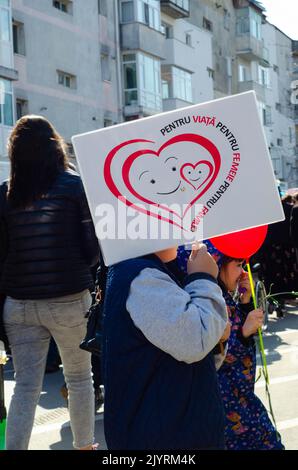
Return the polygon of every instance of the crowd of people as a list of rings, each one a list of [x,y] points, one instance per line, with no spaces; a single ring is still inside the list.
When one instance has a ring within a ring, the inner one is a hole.
[[[10,179],[0,186],[0,292],[4,300],[2,320],[7,335],[15,372],[15,386],[7,418],[6,445],[8,450],[24,450],[28,448],[36,408],[42,388],[51,338],[57,345],[65,379],[74,449],[94,450],[94,392],[104,386],[104,426],[107,445],[110,450],[163,449],[208,449],[251,450],[284,449],[280,437],[269,418],[266,409],[254,392],[256,357],[254,338],[263,321],[263,311],[252,306],[250,284],[241,259],[228,258],[214,248],[211,243],[193,245],[191,253],[175,247],[115,264],[108,268],[103,307],[103,342],[102,361],[94,360],[91,367],[91,355],[78,347],[86,333],[86,313],[90,306],[96,268],[102,261],[98,243],[81,179],[69,162],[64,142],[50,123],[41,116],[25,116],[17,122],[9,139]],[[297,270],[297,197],[286,225],[275,224],[292,236],[293,245],[283,234],[275,235],[270,229],[267,242],[275,249],[276,255],[264,249],[260,256],[265,275],[269,260],[276,262],[276,269],[270,268],[269,284],[273,283],[276,289],[293,290],[295,281],[291,269]],[[237,302],[232,294],[238,286],[244,289]],[[282,264],[278,261],[282,251]]]
[[[277,312],[277,317],[284,317],[284,312],[285,302],[294,300],[296,294],[291,294],[297,292],[298,286],[298,191],[292,195],[288,194],[281,196],[281,200],[285,216],[285,220],[281,222],[269,225],[266,239],[259,251],[255,255],[252,262],[258,262],[261,266],[261,270],[260,275],[264,281],[267,292],[272,294],[273,296],[277,294],[276,301],[278,301]]]

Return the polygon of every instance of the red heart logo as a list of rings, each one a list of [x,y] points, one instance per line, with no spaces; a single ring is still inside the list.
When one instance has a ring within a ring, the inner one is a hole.
[[[201,160],[194,165],[190,163],[187,163],[182,166],[180,171],[182,178],[196,190],[198,190],[208,180],[214,169],[212,164],[206,160]],[[207,167],[207,173],[204,179],[204,173],[206,173],[204,170],[204,166]],[[196,175],[195,173],[196,170]]]
[[[196,203],[201,196],[208,190],[215,180],[219,172],[221,163],[220,153],[214,144],[208,139],[202,136],[195,134],[182,134],[172,138],[163,144],[157,152],[150,149],[143,149],[130,154],[124,163],[122,169],[122,179],[128,189],[132,195],[142,202],[159,207],[168,211],[169,213],[177,215],[181,221],[191,206]],[[136,191],[131,182],[130,175],[130,171],[133,163],[140,157],[146,155],[150,158],[159,158],[162,151],[166,148],[180,142],[191,142],[203,147],[208,151],[211,156],[213,161],[213,166],[210,162],[203,160],[194,165],[190,164],[185,164],[181,169],[187,165],[192,166],[194,170],[200,164],[207,164],[209,171],[208,176],[200,184],[196,189],[185,177],[180,171],[182,177],[197,190],[203,186],[208,181],[206,185],[189,203],[182,217],[177,213],[164,206],[157,201],[148,198]],[[134,139],[122,143],[113,148],[109,153],[106,158],[104,166],[104,178],[107,185],[114,196],[122,200],[127,205],[141,212],[169,223],[177,226],[183,229],[183,226],[167,218],[148,210],[125,198],[121,192],[117,187],[112,176],[111,166],[118,152],[125,147],[137,143],[154,143],[153,141],[142,139]]]

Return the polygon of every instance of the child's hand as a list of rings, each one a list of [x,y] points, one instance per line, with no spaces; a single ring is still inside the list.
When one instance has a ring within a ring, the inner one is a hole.
[[[254,310],[249,313],[242,328],[242,333],[245,338],[249,337],[257,332],[259,328],[261,328],[263,324],[264,314],[262,309],[260,308]]]
[[[194,243],[192,246],[192,251],[189,258],[187,266],[187,270],[188,274],[196,273],[199,272],[203,272],[209,274],[217,280],[218,272],[218,267],[216,263],[209,253],[208,253],[206,245],[199,243]]]
[[[223,342],[227,341],[230,335],[231,331],[231,323],[228,321],[223,334],[219,341],[222,342]]]

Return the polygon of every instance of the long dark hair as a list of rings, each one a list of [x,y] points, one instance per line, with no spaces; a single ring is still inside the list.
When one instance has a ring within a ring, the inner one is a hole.
[[[68,158],[65,144],[62,138],[57,132],[48,120],[41,116],[30,115],[25,116],[18,120],[10,136],[8,144],[8,152],[11,164],[8,194],[8,200],[12,208],[23,208],[31,204],[47,192],[53,184],[58,175],[58,173],[68,168]]]

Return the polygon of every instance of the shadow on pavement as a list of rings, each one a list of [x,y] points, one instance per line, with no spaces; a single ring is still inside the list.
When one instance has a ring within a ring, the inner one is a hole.
[[[285,348],[293,347],[293,343],[291,340],[291,336],[282,338],[282,333],[286,331],[298,331],[298,310],[296,306],[292,306],[286,305],[286,310],[285,314],[283,318],[277,318],[276,313],[269,316],[268,329],[264,332],[263,336],[264,344],[264,348],[268,351],[266,359],[268,365],[280,361],[282,358],[282,353],[276,350],[281,347]],[[260,362],[259,353],[257,353],[258,365]],[[298,350],[298,343],[297,345],[297,352]]]
[[[68,425],[61,428],[60,432],[61,440],[50,445],[49,448],[52,450],[73,450],[72,439],[72,435],[70,427]],[[104,435],[103,420],[101,419],[95,422],[95,442],[99,444],[99,450],[105,450],[107,449],[105,440]]]

